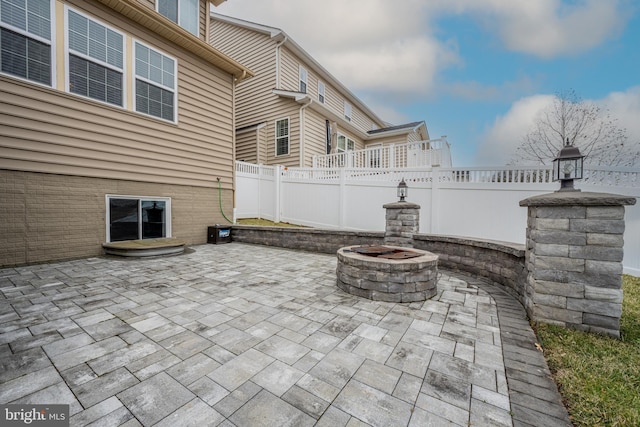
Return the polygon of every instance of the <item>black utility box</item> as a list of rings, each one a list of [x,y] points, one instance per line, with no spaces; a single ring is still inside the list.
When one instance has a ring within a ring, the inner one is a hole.
[[[209,226],[207,234],[207,243],[219,244],[222,243],[231,243],[231,227],[217,224],[214,226]]]

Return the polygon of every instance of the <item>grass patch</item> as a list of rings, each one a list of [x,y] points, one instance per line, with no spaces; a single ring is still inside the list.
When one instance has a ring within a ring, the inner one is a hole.
[[[303,226],[287,223],[268,221],[270,220],[255,218],[250,218],[248,219],[238,219],[236,224],[243,225],[268,226],[283,227],[295,227],[302,228]]]
[[[640,426],[640,278],[623,275],[623,286],[624,296],[621,323],[621,340],[543,324],[537,326],[538,337],[543,348],[545,356],[563,397],[573,423],[577,426]]]

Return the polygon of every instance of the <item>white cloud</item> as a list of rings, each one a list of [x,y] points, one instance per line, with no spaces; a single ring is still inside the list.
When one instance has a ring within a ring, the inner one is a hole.
[[[515,102],[506,114],[497,117],[491,127],[482,135],[480,144],[476,152],[476,158],[474,164],[485,166],[499,166],[506,165],[511,159],[516,148],[532,126],[538,113],[552,103],[553,95],[536,95],[523,98]]]
[[[612,118],[617,118],[619,127],[626,129],[630,141],[640,145],[640,86],[635,86],[624,92],[614,92],[610,94],[599,103],[604,107],[608,108]]]
[[[492,125],[480,138],[480,143],[476,152],[474,164],[486,166],[497,166],[504,165],[512,159],[516,148],[520,143],[522,139],[530,130],[538,113],[544,109],[552,103],[554,96],[543,94],[522,98],[515,102],[505,114],[497,117]],[[635,86],[623,92],[614,92],[599,100],[584,100],[588,102],[594,102],[604,109],[608,109],[612,118],[617,119],[617,125],[627,130],[630,143],[640,144],[640,96],[640,86]]]
[[[390,2],[386,0],[269,0],[230,0],[214,10],[219,13],[282,29],[330,72],[353,91],[366,91],[401,97],[427,94],[433,87],[433,83],[440,70],[460,61],[455,43],[439,40],[430,32],[424,2],[420,0],[404,0],[400,2]]]
[[[550,58],[562,55],[572,55],[580,53],[599,45],[605,40],[615,36],[625,25],[627,14],[623,3],[619,0],[583,0],[568,2],[560,0],[432,0],[429,5],[434,13],[448,13],[459,14],[470,13],[482,22],[487,30],[495,33],[509,50],[535,55],[542,58]]]

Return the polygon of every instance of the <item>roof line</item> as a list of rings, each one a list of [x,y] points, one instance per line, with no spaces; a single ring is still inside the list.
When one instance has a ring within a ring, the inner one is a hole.
[[[381,125],[386,125],[386,123],[352,92],[298,44],[284,31],[278,28],[252,22],[237,18],[219,14],[211,11],[210,16],[214,19],[240,26],[247,29],[263,33],[274,39],[285,39],[284,44],[292,50],[296,54],[309,62],[318,74],[326,80],[330,82],[346,95],[346,97]]]
[[[156,34],[205,60],[211,64],[234,76],[239,81],[252,77],[254,73],[248,68],[219,51],[181,27],[177,24],[136,0],[97,0],[101,3],[141,25]]]

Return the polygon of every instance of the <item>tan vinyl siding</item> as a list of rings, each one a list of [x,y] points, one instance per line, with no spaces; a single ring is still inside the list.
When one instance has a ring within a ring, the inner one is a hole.
[[[139,3],[153,10],[156,10],[156,6],[155,5],[157,0],[135,0]]]
[[[267,160],[268,142],[268,128],[265,126],[258,130],[257,139],[258,137],[258,154],[257,163],[266,164]]]
[[[412,132],[407,135],[407,142],[412,142],[421,141],[422,139],[422,138],[418,132]]]
[[[233,175],[232,130],[232,84],[230,75],[134,26],[110,9],[82,1],[69,1],[75,8],[178,60],[178,92],[177,124],[167,122],[56,90],[27,83],[8,77],[0,77],[0,149],[2,153],[0,168],[27,171],[172,184],[212,187],[217,185],[216,176],[222,178],[226,188],[231,188]],[[131,70],[126,70],[124,79],[134,79]],[[64,49],[64,42],[59,39],[57,49]]]
[[[324,117],[314,110],[307,109],[304,111],[305,117],[305,152],[304,167],[311,167],[313,164],[313,159],[314,155],[326,155],[326,122]]]
[[[275,87],[275,42],[265,35],[212,19],[210,27],[211,36],[210,44],[223,53],[244,64],[255,72],[255,77],[239,83],[236,89],[236,127],[240,128],[258,123],[272,116],[271,111],[272,105],[278,98],[271,92]]]
[[[287,48],[283,47],[280,50],[281,54],[280,59],[280,85],[279,89],[290,91],[299,92],[299,68],[301,61],[291,52]]]
[[[236,137],[236,160],[252,163],[258,163],[258,153],[257,146],[258,142],[257,139],[259,130],[257,129],[246,132],[239,133]]]
[[[299,114],[300,106],[292,101],[283,99],[278,99],[274,106],[273,114],[272,115],[273,119],[268,121],[266,126],[267,144],[267,159],[266,164],[278,164],[291,167],[299,166],[300,129],[299,122]],[[289,123],[290,127],[289,132],[289,155],[276,156],[275,135],[275,121],[281,119],[289,117]]]

